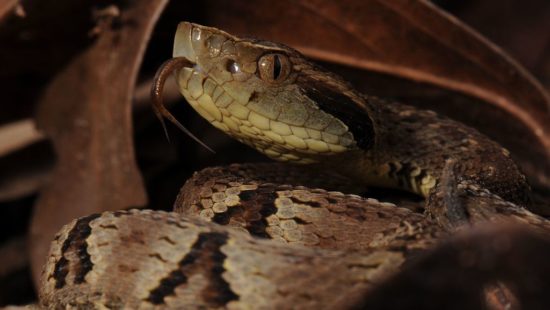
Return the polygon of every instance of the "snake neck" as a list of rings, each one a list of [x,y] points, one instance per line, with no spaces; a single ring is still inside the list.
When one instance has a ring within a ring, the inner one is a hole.
[[[523,206],[528,206],[530,189],[523,174],[510,157],[510,153],[498,144],[474,129],[430,111],[420,110],[413,107],[372,97],[362,96],[375,127],[375,137],[373,146],[366,150],[358,150],[340,155],[330,162],[333,168],[368,186],[387,187],[396,188],[417,194],[425,198],[429,197],[442,177],[442,172],[449,161],[456,162],[456,178],[486,189],[503,198]]]

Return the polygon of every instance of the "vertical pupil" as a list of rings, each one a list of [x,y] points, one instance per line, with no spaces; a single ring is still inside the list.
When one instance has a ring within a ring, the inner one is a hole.
[[[280,59],[278,55],[274,55],[274,59],[273,76],[273,80],[278,80],[276,79],[280,76],[281,70],[281,64]]]

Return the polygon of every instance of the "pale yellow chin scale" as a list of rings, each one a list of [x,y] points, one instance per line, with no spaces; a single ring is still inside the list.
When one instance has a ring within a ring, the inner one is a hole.
[[[352,149],[355,145],[348,132],[338,135],[319,130],[299,126],[289,125],[276,119],[270,119],[252,110],[245,104],[240,103],[228,94],[225,90],[209,77],[191,68],[183,68],[176,77],[181,93],[196,111],[213,125],[238,140],[254,148],[275,160],[299,163],[314,163],[316,155],[329,155],[344,152]]]

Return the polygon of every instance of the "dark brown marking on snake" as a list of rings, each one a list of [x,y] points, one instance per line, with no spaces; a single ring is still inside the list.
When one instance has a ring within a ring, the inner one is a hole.
[[[112,229],[116,230],[119,228],[115,225],[104,225],[102,224],[98,226],[102,227],[100,228],[107,229]]]
[[[53,277],[56,281],[55,286],[56,290],[62,288],[66,283],[66,277],[69,273],[70,263],[65,257],[65,254],[70,251],[74,251],[79,259],[77,262],[73,262],[75,269],[74,283],[77,284],[83,283],[86,275],[93,267],[89,253],[87,251],[87,245],[86,240],[91,233],[91,228],[89,224],[91,221],[101,216],[100,214],[94,214],[78,219],[74,226],[69,232],[61,248],[61,258],[55,263]]]
[[[387,218],[391,218],[392,216],[389,214],[385,212],[379,212],[381,211],[377,212],[376,211],[376,215],[380,218],[383,219]]]
[[[118,266],[118,270],[123,273],[133,273],[139,270],[138,268],[132,267],[128,265],[124,264],[119,264]]]
[[[166,263],[168,261],[162,257],[159,253],[152,253],[147,256],[155,258],[162,262],[162,263]]]
[[[244,227],[251,235],[262,238],[270,238],[269,234],[266,233],[266,229],[268,225],[266,218],[277,212],[274,202],[277,197],[277,195],[271,186],[266,186],[254,191],[244,191],[239,194],[240,204],[229,208],[226,212],[216,213],[212,219],[213,222],[222,225],[229,225],[231,218],[239,218],[238,222],[244,222],[246,223]]]
[[[208,303],[208,307],[222,307],[232,300],[237,300],[238,296],[231,289],[229,285],[222,276],[224,269],[223,264],[227,256],[221,251],[221,247],[227,243],[228,236],[223,233],[209,232],[211,233],[200,233],[188,253],[182,258],[178,264],[178,269],[174,270],[161,280],[159,285],[155,289],[151,290],[149,295],[146,300],[153,304],[158,305],[163,304],[166,296],[174,295],[176,287],[186,284],[189,277],[196,273],[201,273],[208,278],[208,283],[201,293],[204,302]]]
[[[120,211],[115,211],[111,214],[113,214],[113,216],[118,217],[116,218],[123,216],[131,214],[127,211],[123,210],[118,210]]]
[[[58,289],[62,288],[66,283],[66,277],[69,271],[68,266],[68,260],[64,257],[62,256],[56,263],[54,267],[53,278],[54,278],[56,282],[55,284],[55,288]]]
[[[350,203],[346,204],[347,209],[345,210],[346,215],[347,215],[353,218],[357,219],[362,222],[367,222],[368,218],[365,214],[365,210],[360,205],[356,203]]]
[[[393,162],[389,162],[388,165],[389,169],[388,174],[391,178],[396,179],[397,177],[397,173],[399,170],[400,169],[397,164]]]
[[[338,203],[339,200],[338,200],[334,198],[329,196],[330,197],[326,197],[327,201],[331,204],[335,204]]]
[[[177,286],[186,282],[187,278],[181,270],[179,269],[173,271],[167,276],[161,280],[160,284],[154,289],[150,293],[146,300],[152,304],[159,305],[164,303],[164,298],[170,295],[174,295],[174,291]]]
[[[258,97],[259,97],[257,92],[255,91],[253,91],[250,96],[249,98],[249,102],[257,101]]]
[[[137,229],[133,229],[129,234],[120,235],[119,237],[121,242],[126,243],[133,243],[145,245],[145,233],[142,231]]]
[[[294,217],[293,219],[296,223],[302,225],[306,225],[310,223],[308,222],[303,219],[299,217]]]
[[[159,238],[159,240],[163,240],[170,244],[170,245],[174,245],[177,243],[171,239],[167,236],[162,236],[164,237]]]
[[[255,191],[243,191],[239,193],[239,197],[241,201],[249,201],[255,198],[257,194],[256,195]]]
[[[254,221],[249,223],[245,228],[249,231],[251,235],[258,237],[269,238],[269,234],[265,230],[269,224],[267,222],[266,218],[271,215],[277,213],[277,208],[271,203],[262,204],[260,209],[260,213],[262,216],[261,220]]]
[[[308,76],[300,76],[296,82],[306,96],[315,102],[320,109],[342,121],[349,129],[357,143],[358,147],[364,150],[368,150],[374,145],[375,137],[374,124],[367,111],[349,96],[345,95],[342,91],[327,83],[312,78]]]
[[[412,172],[415,168],[411,163],[405,162],[403,163],[402,164],[401,169],[397,170],[395,174],[397,178],[398,184],[401,188],[409,189],[413,189],[414,188],[412,183],[411,182],[411,177],[410,177]]]
[[[256,202],[259,206],[259,210],[257,206],[248,206],[247,209],[255,209],[258,214],[254,217],[248,216],[252,220],[247,222],[246,229],[254,236],[264,238],[270,238],[269,234],[265,231],[268,226],[267,217],[276,213],[277,209],[274,204],[277,194],[273,192],[266,192],[259,196],[260,200],[259,198]]]
[[[243,207],[240,205],[239,205],[232,207],[228,208],[227,212],[216,213],[212,219],[212,221],[220,225],[228,225],[230,221],[230,219],[237,216],[242,215],[243,211]]]
[[[296,204],[306,204],[311,207],[314,208],[321,208],[322,206],[319,202],[313,201],[304,201],[299,199],[299,198],[293,196],[289,198],[291,199],[291,201]]]

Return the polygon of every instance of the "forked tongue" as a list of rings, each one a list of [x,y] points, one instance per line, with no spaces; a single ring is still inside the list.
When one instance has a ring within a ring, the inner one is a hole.
[[[168,119],[172,123],[190,137],[202,146],[214,154],[216,152],[214,151],[186,128],[167,110],[163,103],[162,93],[167,78],[173,72],[184,67],[192,67],[195,65],[184,57],[175,57],[164,62],[156,72],[151,90],[152,103],[154,112],[161,122],[167,139],[170,140],[168,134],[164,118]]]

